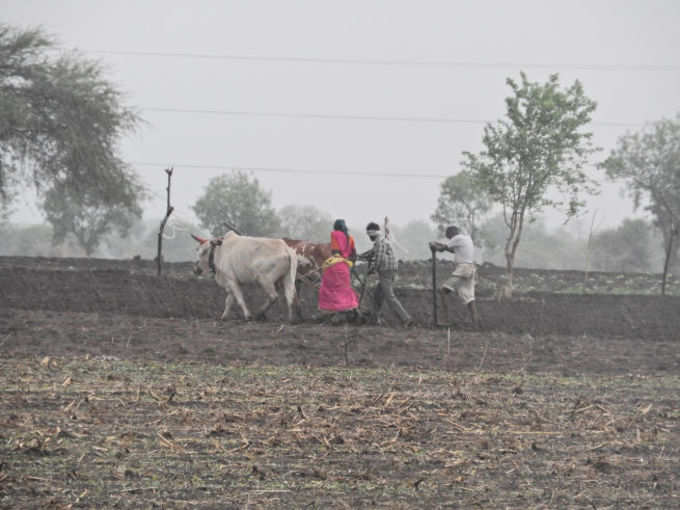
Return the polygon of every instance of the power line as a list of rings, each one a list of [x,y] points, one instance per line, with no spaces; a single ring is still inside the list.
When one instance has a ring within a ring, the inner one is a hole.
[[[194,59],[221,60],[240,62],[288,63],[313,64],[346,65],[401,67],[465,68],[518,68],[567,69],[597,71],[680,71],[680,64],[652,64],[564,63],[510,62],[504,61],[494,62],[443,60],[409,59],[386,59],[332,58],[288,56],[269,56],[180,52],[127,51],[107,50],[86,50],[90,53],[106,55]]]
[[[457,123],[482,124],[487,121],[475,119],[461,119],[442,117],[417,117],[395,116],[355,115],[328,114],[292,112],[294,113],[278,112],[262,112],[227,110],[201,109],[188,109],[153,107],[142,107],[143,110],[167,113],[179,113],[230,116],[245,116],[260,117],[293,118],[332,120],[354,120],[416,122],[445,123]]]
[[[193,114],[223,116],[237,116],[279,118],[299,118],[303,119],[361,121],[405,122],[422,123],[452,123],[484,125],[492,121],[481,119],[470,119],[447,117],[407,116],[350,115],[295,112],[263,112],[232,110],[169,108],[158,107],[139,107],[145,111],[168,113]],[[615,127],[638,127],[643,123],[634,123],[611,121],[592,121],[592,124],[597,125]]]
[[[137,166],[141,166],[165,168],[172,167],[176,169],[180,169],[185,168],[189,169],[212,170],[241,170],[257,172],[282,173],[290,173],[314,175],[336,175],[359,176],[400,178],[419,179],[443,179],[449,177],[454,174],[444,174],[436,173],[432,170],[426,170],[427,173],[418,173],[414,170],[402,173],[398,172],[382,171],[346,170],[315,170],[295,168],[277,167],[248,167],[236,165],[210,164],[173,163],[173,164],[154,162],[132,161],[131,164]]]

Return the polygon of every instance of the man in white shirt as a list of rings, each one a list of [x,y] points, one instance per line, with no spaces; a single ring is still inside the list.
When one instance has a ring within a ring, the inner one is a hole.
[[[448,251],[454,253],[455,268],[450,278],[445,281],[440,287],[445,323],[448,323],[448,298],[451,293],[456,292],[468,309],[474,326],[479,328],[480,322],[476,307],[475,300],[476,267],[474,263],[474,245],[471,236],[461,233],[457,226],[449,226],[446,230],[447,243],[433,241],[429,243],[431,251]]]

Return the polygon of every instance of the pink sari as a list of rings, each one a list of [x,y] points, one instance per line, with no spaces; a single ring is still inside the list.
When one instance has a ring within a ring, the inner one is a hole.
[[[322,281],[319,293],[319,310],[338,312],[351,310],[358,307],[358,298],[351,285],[351,279],[349,258],[354,250],[354,239],[350,236],[346,236],[343,232],[334,230],[331,234],[331,248],[334,253],[339,253],[342,259],[334,260],[332,264],[324,269],[322,276]]]

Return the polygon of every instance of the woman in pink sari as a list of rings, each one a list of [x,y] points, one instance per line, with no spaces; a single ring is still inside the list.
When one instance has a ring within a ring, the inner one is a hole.
[[[344,312],[356,310],[358,306],[358,298],[351,285],[351,269],[356,256],[356,251],[353,237],[348,234],[348,230],[344,220],[339,219],[334,222],[334,229],[331,234],[331,250],[333,255],[323,264],[322,282],[319,292],[319,310],[331,312]]]

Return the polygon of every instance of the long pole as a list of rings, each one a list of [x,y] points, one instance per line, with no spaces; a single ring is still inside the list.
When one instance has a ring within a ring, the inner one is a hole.
[[[163,232],[167,222],[174,209],[170,204],[171,179],[174,168],[165,169],[167,176],[167,182],[168,182],[166,190],[167,194],[167,199],[166,212],[165,216],[161,222],[158,235],[157,250],[157,275],[160,276],[162,269],[162,246]]]
[[[433,248],[431,251],[432,257],[432,276],[433,310],[433,326],[437,327],[438,323],[437,308],[437,293],[436,270],[436,252]]]

